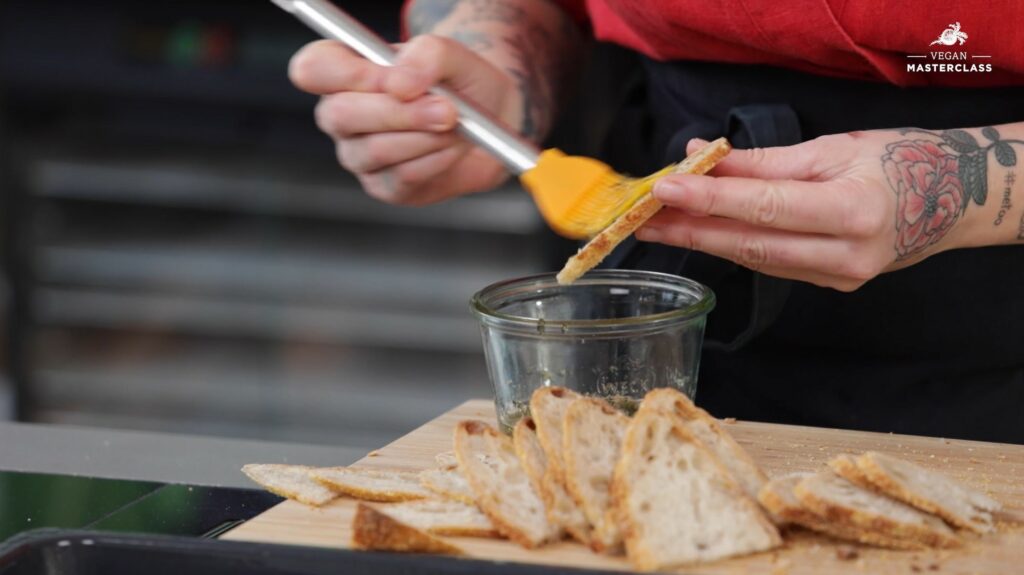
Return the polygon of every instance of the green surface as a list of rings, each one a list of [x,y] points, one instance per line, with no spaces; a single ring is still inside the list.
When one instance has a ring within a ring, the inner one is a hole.
[[[67,528],[81,528],[99,520],[161,487],[158,483],[28,473],[2,472],[0,476],[0,541],[22,531],[46,527]]]

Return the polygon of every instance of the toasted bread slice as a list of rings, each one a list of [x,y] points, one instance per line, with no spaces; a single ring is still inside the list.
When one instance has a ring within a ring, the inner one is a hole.
[[[896,539],[907,539],[919,542],[930,547],[956,547],[961,543],[952,531],[938,518],[921,512],[899,501],[857,486],[829,470],[803,478],[794,488],[793,492],[801,504],[827,521],[881,533]]]
[[[314,468],[310,473],[312,479],[337,493],[366,501],[389,502],[415,500],[430,497],[432,493],[420,484],[418,473],[406,471],[353,467]]]
[[[834,473],[862,488],[871,491],[878,491],[878,488],[868,480],[864,473],[858,468],[856,458],[849,454],[841,454],[830,459],[827,463]]]
[[[437,553],[455,555],[463,555],[464,551],[456,546],[415,527],[406,524],[383,511],[360,502],[352,522],[352,546],[359,549],[404,552]]]
[[[556,277],[559,284],[571,284],[585,273],[599,264],[616,246],[627,238],[663,207],[662,205],[650,192],[635,202],[631,208],[616,219],[570,258]],[[731,146],[725,138],[719,138],[689,156],[674,169],[673,173],[694,174],[705,174],[731,151]]]
[[[537,547],[555,539],[559,536],[560,530],[547,520],[544,505],[539,496],[534,490],[515,452],[512,440],[485,423],[473,420],[460,422],[456,427],[454,443],[460,471],[464,474],[475,496],[475,501],[482,511],[488,515],[500,533],[527,548]]]
[[[1001,506],[998,502],[980,492],[967,488],[941,473],[877,452],[866,452],[855,461],[858,469],[872,485],[888,495],[924,511],[938,515],[953,525],[979,533],[991,532],[994,528],[992,513],[999,510]]]
[[[768,480],[767,476],[745,450],[721,425],[718,421],[704,410],[698,407],[684,394],[672,388],[660,388],[648,392],[640,406],[639,410],[664,410],[674,414],[684,422],[688,430],[710,450],[727,469],[750,497],[756,501],[761,489]]]
[[[272,493],[313,506],[320,506],[336,498],[338,494],[310,478],[310,472],[317,468],[299,465],[267,464],[246,464],[241,470],[252,480]]]
[[[473,493],[463,475],[456,469],[430,469],[419,472],[419,480],[422,485],[432,492],[445,498],[471,505],[475,505]]]
[[[622,534],[612,506],[611,493],[612,478],[629,418],[606,402],[597,398],[581,397],[572,402],[566,410],[563,422],[563,453],[565,460],[565,484],[568,491],[579,506],[594,530],[590,546],[597,552],[608,553],[618,550],[622,542]]]
[[[481,537],[500,537],[490,519],[475,505],[449,499],[423,499],[377,506],[377,509],[398,521],[407,525],[435,535]]]
[[[884,534],[842,523],[832,523],[803,506],[793,493],[795,486],[803,479],[811,475],[811,473],[796,472],[770,479],[759,492],[759,502],[773,515],[783,520],[839,539],[896,549],[921,549],[926,547],[918,541],[894,538]]]
[[[453,451],[445,451],[435,455],[435,463],[439,469],[456,469],[458,465],[457,460]]]
[[[536,426],[532,417],[523,417],[515,426],[513,432],[513,442],[518,457],[526,472],[535,491],[541,495],[549,522],[564,529],[576,540],[586,545],[590,544],[590,526],[582,511],[560,483],[552,482],[550,489],[545,489],[544,484],[547,468],[546,457],[536,433]]]
[[[613,498],[624,530],[627,555],[635,567],[641,570],[654,570],[767,550],[781,545],[781,539],[775,527],[712,454],[673,416],[657,410],[641,410],[633,418],[627,428],[612,484]]]

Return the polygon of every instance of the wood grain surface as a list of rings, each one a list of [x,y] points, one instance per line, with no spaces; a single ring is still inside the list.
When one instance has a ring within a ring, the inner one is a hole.
[[[982,537],[964,534],[965,546],[955,550],[913,552],[884,550],[841,543],[797,529],[786,533],[786,544],[780,550],[678,570],[682,573],[798,575],[804,574],[927,573],[945,574],[1024,573],[1024,455],[1024,446],[747,422],[738,422],[725,426],[770,475],[822,469],[829,458],[840,453],[858,453],[868,450],[882,451],[939,470],[972,487],[980,489],[1004,504],[1008,512],[1001,518],[999,532]],[[340,498],[318,509],[287,500],[224,535],[222,539],[343,548],[349,546],[355,500]],[[474,400],[465,403],[359,461],[356,465],[417,470],[433,467],[435,454],[451,449],[452,429],[463,418],[494,422],[493,406],[490,401]],[[580,545],[568,541],[529,551],[502,539],[446,538],[477,558],[600,569],[630,570],[625,558],[596,555]],[[323,461],[325,467],[337,462]]]

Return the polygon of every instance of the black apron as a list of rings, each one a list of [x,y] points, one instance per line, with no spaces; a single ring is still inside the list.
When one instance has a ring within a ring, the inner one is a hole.
[[[881,275],[852,294],[769,277],[705,254],[629,240],[609,258],[604,266],[656,270],[693,278],[714,288],[719,302],[709,321],[698,387],[698,402],[715,414],[753,420],[1018,443],[1024,443],[1024,245],[948,251],[903,270]],[[613,128],[605,156],[618,168],[644,174],[684,157],[686,143],[695,136],[710,140],[724,135],[738,148],[790,145],[829,133],[910,126],[932,129],[985,126],[1024,120],[1024,90],[1017,88],[986,89],[900,88],[885,84],[822,77],[772,67],[686,62],[664,63],[645,60],[646,76]],[[1019,210],[1003,226],[1017,226]]]

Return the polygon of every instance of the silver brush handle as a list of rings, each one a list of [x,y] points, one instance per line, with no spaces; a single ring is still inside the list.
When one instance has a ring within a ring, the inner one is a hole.
[[[396,51],[371,30],[328,1],[324,0],[271,0],[277,5],[292,14],[326,38],[340,41],[373,63],[384,66],[394,66]],[[538,161],[539,150],[535,145],[512,133],[487,114],[444,87],[434,86],[429,92],[449,99],[458,111],[458,129],[463,136],[484,149],[503,162],[509,170],[518,175],[535,167]]]

